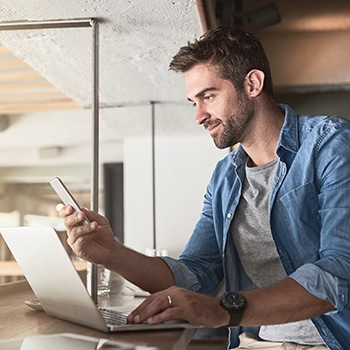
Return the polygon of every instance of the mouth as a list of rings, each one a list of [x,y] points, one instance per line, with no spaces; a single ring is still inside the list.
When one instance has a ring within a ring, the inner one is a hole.
[[[208,131],[211,136],[217,132],[219,127],[220,127],[221,123],[222,122],[217,122],[213,123],[209,124],[210,123],[204,124],[204,128]]]

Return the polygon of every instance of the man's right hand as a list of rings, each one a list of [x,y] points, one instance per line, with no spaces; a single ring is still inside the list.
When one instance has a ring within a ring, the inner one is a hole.
[[[67,229],[67,233],[68,237],[67,241],[73,250],[75,254],[85,260],[108,267],[115,259],[112,259],[122,247],[121,243],[117,241],[107,218],[93,211],[83,208],[82,208],[80,212],[74,212],[73,208],[69,206],[64,206],[60,211],[60,216],[64,219],[64,223]],[[83,224],[86,217],[91,222],[88,224]]]
[[[93,211],[88,210],[84,208],[79,212],[74,212],[73,208],[69,206],[65,206],[60,211],[60,216],[64,218],[64,222],[67,229],[68,238],[67,241],[73,250],[75,254],[83,259],[96,264],[100,264],[122,276],[139,287],[152,293],[169,287],[174,284],[174,278],[172,273],[167,264],[162,260],[155,257],[149,257],[145,255],[126,247],[115,238],[111,227],[107,218]],[[89,223],[83,223],[86,218],[91,222]]]

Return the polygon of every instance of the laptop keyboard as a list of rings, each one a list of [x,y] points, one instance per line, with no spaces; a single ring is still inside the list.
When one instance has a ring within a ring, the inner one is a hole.
[[[129,314],[124,313],[114,310],[102,308],[99,308],[99,311],[104,320],[105,320],[106,324],[115,326],[118,325],[122,325],[127,323],[126,319],[128,315]]]

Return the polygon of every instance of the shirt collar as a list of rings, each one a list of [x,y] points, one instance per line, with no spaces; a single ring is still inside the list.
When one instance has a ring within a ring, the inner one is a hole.
[[[278,104],[278,106],[283,113],[284,113],[285,117],[284,123],[281,130],[279,139],[277,143],[276,151],[278,152],[281,147],[285,149],[294,153],[298,152],[299,146],[298,120],[296,113],[287,105],[282,104]]]
[[[298,121],[297,114],[288,105],[282,104],[278,104],[278,106],[285,116],[284,124],[283,124],[277,144],[276,151],[279,155],[279,149],[283,148],[294,153],[298,152],[299,146]],[[231,160],[233,164],[237,167],[246,163],[247,155],[242,146],[240,145],[236,151],[234,152]]]

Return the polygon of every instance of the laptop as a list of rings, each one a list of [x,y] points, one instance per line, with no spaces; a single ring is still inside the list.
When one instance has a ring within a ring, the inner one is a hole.
[[[54,229],[50,227],[0,227],[0,232],[7,245],[20,267],[33,291],[45,312],[52,316],[68,321],[105,332],[155,330],[177,328],[197,328],[186,322],[168,322],[156,325],[150,325],[146,323],[138,324],[126,324],[126,316],[135,305],[130,305],[130,310],[126,310],[126,305],[122,313],[117,313],[114,308],[99,308],[93,301]],[[106,312],[109,316],[105,317]]]

